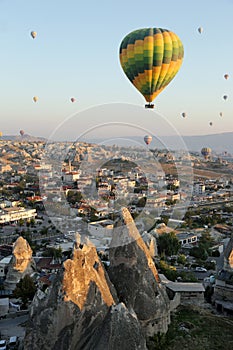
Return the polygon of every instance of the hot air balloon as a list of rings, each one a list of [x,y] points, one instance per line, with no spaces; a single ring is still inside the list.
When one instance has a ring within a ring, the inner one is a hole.
[[[182,63],[184,52],[182,42],[176,34],[166,29],[156,28],[145,28],[136,30],[130,33],[122,40],[119,52],[121,65],[124,72],[130,81],[143,96],[148,103],[144,107],[149,108],[155,107],[151,103],[173,79],[179,70]]]
[[[204,28],[200,27],[199,26],[198,31],[201,35],[203,31],[203,29]]]
[[[3,135],[3,134],[0,130],[0,139]]]
[[[36,96],[34,96],[33,99],[34,102],[37,102],[38,101],[38,97]]]
[[[150,144],[152,140],[152,136],[148,135],[147,134],[144,138],[145,143],[148,145]]]
[[[209,125],[212,126],[213,124],[214,123],[210,122]]]
[[[184,112],[181,114],[184,119],[186,117],[186,113]]]
[[[37,32],[33,31],[31,31],[31,35],[33,39],[35,39],[37,35]]]
[[[25,133],[24,130],[20,130],[20,135],[23,137]]]
[[[228,96],[226,95],[224,95],[223,98],[225,100],[227,100]]]
[[[221,112],[219,114],[221,118],[223,115],[223,113]]]
[[[76,102],[76,99],[73,97],[70,99],[72,103]]]
[[[224,77],[226,80],[230,77],[229,76],[228,74],[225,74]]]
[[[201,150],[201,154],[203,155],[205,159],[208,159],[210,157],[211,153],[211,148],[207,147],[203,147]]]

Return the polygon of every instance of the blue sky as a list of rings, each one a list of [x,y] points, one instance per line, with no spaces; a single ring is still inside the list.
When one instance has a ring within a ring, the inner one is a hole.
[[[4,134],[17,134],[21,128],[30,134],[48,137],[58,125],[69,116],[94,106],[112,103],[127,103],[143,107],[145,103],[142,96],[127,79],[120,66],[118,53],[121,41],[127,34],[135,29],[147,27],[158,27],[170,29],[176,33],[183,42],[185,54],[183,64],[177,75],[169,85],[155,100],[156,111],[167,118],[182,135],[206,134],[233,131],[232,121],[233,99],[233,23],[232,19],[233,7],[233,0],[198,0],[192,1],[182,0],[150,1],[146,2],[137,0],[99,1],[55,0],[25,1],[0,0],[1,88],[0,92],[1,106],[1,129]],[[134,117],[130,114],[124,117],[124,122],[134,123]],[[88,128],[96,117],[101,123],[101,116],[91,114]],[[38,33],[37,37],[34,41],[30,36],[32,29]],[[80,118],[80,124],[84,131],[86,120]],[[40,98],[36,104],[31,100],[35,94]],[[204,29],[201,35],[196,31],[200,25]],[[226,81],[222,76],[227,72],[231,77]],[[77,102],[72,104],[69,99],[76,96]],[[230,97],[226,102],[222,97],[225,93]],[[186,112],[187,118],[181,118],[181,112]],[[148,116],[154,124],[151,112]],[[213,121],[213,127],[209,126],[209,121]],[[221,111],[224,117],[218,116]]]

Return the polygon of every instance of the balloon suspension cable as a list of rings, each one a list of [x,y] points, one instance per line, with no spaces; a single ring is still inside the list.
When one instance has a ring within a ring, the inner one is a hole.
[[[145,105],[145,108],[148,108],[153,109],[154,108],[154,104],[149,103]]]

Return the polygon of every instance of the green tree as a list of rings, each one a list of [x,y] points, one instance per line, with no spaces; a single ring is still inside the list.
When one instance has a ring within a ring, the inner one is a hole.
[[[19,226],[23,226],[24,225],[24,221],[21,217],[18,222]]]
[[[186,256],[184,254],[180,254],[177,259],[177,263],[180,264],[185,265],[186,261]]]
[[[57,258],[61,258],[62,256],[62,251],[61,247],[57,248],[52,247],[48,247],[42,254],[42,256],[47,257],[54,257],[55,259]]]
[[[168,232],[170,233],[165,233],[160,235],[158,239],[158,250],[160,254],[166,253],[164,254],[166,255],[175,255],[178,253],[180,246],[179,241],[174,232]]]
[[[190,255],[198,259],[205,260],[207,259],[208,255],[208,254],[206,250],[203,246],[194,246],[194,247],[190,249]]]
[[[26,307],[29,300],[32,300],[36,291],[36,287],[32,278],[27,274],[18,282],[15,289],[13,293],[13,296],[16,298],[21,298],[23,305],[23,307]]]

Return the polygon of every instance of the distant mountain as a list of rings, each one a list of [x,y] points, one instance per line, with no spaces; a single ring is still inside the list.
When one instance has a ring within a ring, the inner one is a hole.
[[[24,134],[23,137],[19,135],[5,135],[1,137],[2,140],[11,141],[19,141],[17,142],[24,141],[42,141],[46,142],[47,140],[46,138],[34,136],[28,134]]]
[[[160,136],[160,142],[158,143],[156,139],[153,139],[150,145],[150,148],[164,148],[168,149],[175,150],[181,149],[186,147],[190,151],[196,151],[200,152],[202,147],[210,147],[213,152],[221,153],[226,151],[229,153],[233,153],[233,132],[226,132],[228,133],[223,133],[207,135],[181,136],[171,135],[173,136]],[[99,144],[101,143],[112,144],[114,143],[120,146],[135,146],[144,142],[141,136],[125,136],[119,139],[115,138],[112,143],[107,143],[107,138],[91,139],[85,140],[85,141]]]
[[[229,153],[233,153],[233,132],[226,132],[228,133],[213,134],[209,135],[193,136],[183,136],[183,139],[189,151],[200,151],[202,147],[210,147],[213,151],[218,152],[223,152],[227,151]]]
[[[154,138],[150,144],[150,148],[164,148],[168,149],[175,150],[181,149],[186,147],[190,151],[196,151],[200,152],[202,147],[210,147],[213,152],[220,153],[226,151],[233,154],[233,132],[228,132],[224,133],[204,135],[184,136],[178,136],[174,135],[170,136],[159,136],[160,142]],[[120,146],[136,146],[144,143],[142,136],[125,136],[121,138],[116,138],[115,136],[112,142],[108,142],[108,138],[101,138],[83,139],[80,141],[85,142],[99,144],[107,144],[109,145],[116,144]],[[26,134],[22,137],[19,135],[6,135],[2,136],[2,140],[21,141],[42,141],[47,142],[47,138],[33,136]]]

